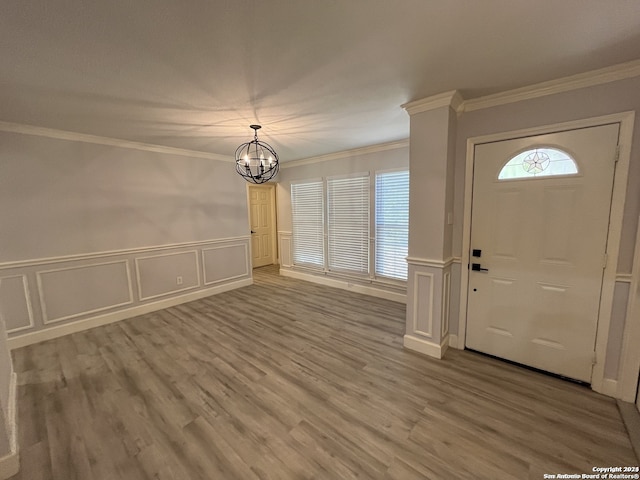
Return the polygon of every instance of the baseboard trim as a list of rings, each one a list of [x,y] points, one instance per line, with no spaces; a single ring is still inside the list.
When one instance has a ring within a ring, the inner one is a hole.
[[[449,334],[449,345],[451,348],[460,349],[464,349],[464,346],[459,346],[458,341],[459,343],[459,339],[457,334]]]
[[[50,328],[13,337],[8,340],[8,345],[11,350],[70,334],[116,322],[166,308],[243,287],[253,284],[253,278],[248,278],[189,293],[113,312]]]
[[[618,390],[618,384],[617,380],[604,378],[602,381],[601,387],[598,393],[611,397],[616,398]]]
[[[283,276],[297,279],[332,287],[381,298],[406,304],[406,294],[397,293],[382,289],[350,282],[351,281],[332,278],[281,268],[279,273]]]
[[[8,434],[10,443],[10,452],[6,455],[0,458],[0,480],[6,480],[19,472],[19,457],[17,437],[18,428],[17,427],[17,410],[16,406],[17,398],[17,374],[13,371],[10,378],[8,411],[7,426],[9,430]]]
[[[414,351],[439,359],[443,357],[449,345],[449,336],[446,336],[440,344],[435,343],[410,335],[404,335],[403,340],[403,344],[405,348]]]

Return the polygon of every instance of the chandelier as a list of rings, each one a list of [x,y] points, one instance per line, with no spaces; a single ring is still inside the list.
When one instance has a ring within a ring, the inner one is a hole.
[[[250,125],[250,128],[254,129],[254,140],[244,143],[237,148],[235,154],[236,171],[248,181],[257,184],[261,184],[269,181],[278,173],[279,167],[279,162],[278,157],[274,149],[268,144],[258,140],[258,136],[257,131],[262,127],[259,125]]]

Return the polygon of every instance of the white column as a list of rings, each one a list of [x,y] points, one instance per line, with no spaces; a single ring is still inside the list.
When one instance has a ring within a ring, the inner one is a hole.
[[[454,91],[403,105],[410,115],[410,191],[409,240],[406,331],[404,338],[404,347],[441,359],[448,346],[450,285],[452,257],[452,225],[455,149],[456,109],[463,99]]]

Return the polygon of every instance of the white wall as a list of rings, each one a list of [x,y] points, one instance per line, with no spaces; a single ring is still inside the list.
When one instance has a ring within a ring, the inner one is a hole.
[[[0,132],[0,305],[4,309],[11,344],[15,346],[73,331],[72,324],[91,326],[130,316],[181,301],[251,281],[246,182],[236,174],[233,163],[176,153],[153,151],[20,133]]]

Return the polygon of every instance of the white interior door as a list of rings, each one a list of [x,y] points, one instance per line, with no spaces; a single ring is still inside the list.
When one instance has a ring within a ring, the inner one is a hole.
[[[582,381],[590,382],[594,357],[594,350],[604,266],[619,124],[601,126],[484,144],[475,146],[470,263],[487,270],[475,270],[470,264],[466,347]],[[555,160],[554,151],[547,150],[551,155],[545,157],[543,147],[568,154],[562,165]],[[513,157],[519,158],[505,166]]]
[[[254,268],[269,265],[274,263],[274,252],[275,220],[274,216],[275,206],[274,190],[272,186],[256,187],[258,186],[249,186],[250,212],[251,239],[252,245],[252,264]]]

